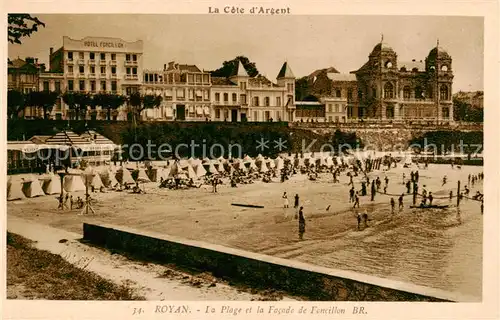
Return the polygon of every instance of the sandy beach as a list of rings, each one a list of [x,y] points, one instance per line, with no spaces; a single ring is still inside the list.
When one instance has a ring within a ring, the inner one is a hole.
[[[277,177],[270,183],[257,182],[232,188],[227,181],[213,194],[211,186],[205,185],[198,189],[182,190],[158,189],[159,183],[145,184],[146,195],[118,192],[98,193],[93,196],[99,201],[94,206],[97,215],[77,215],[82,210],[57,211],[57,195],[8,202],[8,215],[25,219],[66,231],[82,234],[82,222],[105,223],[128,226],[227,246],[279,257],[297,260],[328,267],[354,271],[367,274],[470,295],[481,298],[482,286],[482,235],[483,223],[479,202],[465,199],[460,203],[460,214],[456,214],[456,198],[450,201],[448,195],[451,189],[455,195],[459,179],[465,185],[468,175],[482,172],[482,167],[465,166],[460,169],[430,164],[428,169],[420,169],[420,190],[424,184],[435,197],[434,203],[451,205],[449,209],[410,209],[411,195],[404,196],[404,210],[397,211],[397,196],[395,214],[391,214],[389,195],[378,194],[372,203],[370,196],[360,197],[361,209],[353,209],[349,199],[349,178],[342,174],[339,183],[333,184],[331,174],[321,173],[317,181],[310,181],[306,175],[296,175],[282,184]],[[387,193],[400,194],[407,190],[402,183],[403,172],[409,179],[411,170],[418,170],[415,166],[411,168],[393,168],[389,171],[375,171],[369,174],[370,179],[379,176],[383,183],[385,175],[389,178]],[[294,219],[293,196],[299,195],[306,220],[306,230],[303,241],[298,241],[298,222]],[[367,210],[370,220],[368,228],[358,232],[356,214]],[[262,205],[264,209],[232,206],[231,203]],[[282,193],[287,191],[290,208],[283,208]],[[471,195],[483,189],[480,180],[471,190]],[[360,189],[359,177],[354,179],[356,190]],[[442,187],[442,178],[446,174],[449,181]]]

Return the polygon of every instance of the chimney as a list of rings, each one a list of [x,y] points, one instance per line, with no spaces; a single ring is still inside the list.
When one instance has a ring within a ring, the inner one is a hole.
[[[50,57],[53,53],[53,47],[50,47]]]
[[[167,64],[164,64],[164,71],[168,70],[167,69]]]
[[[177,63],[176,62],[175,67],[176,70],[179,69],[179,64]]]
[[[174,67],[174,63],[176,62],[173,61],[168,63],[168,67],[169,69],[173,69]]]

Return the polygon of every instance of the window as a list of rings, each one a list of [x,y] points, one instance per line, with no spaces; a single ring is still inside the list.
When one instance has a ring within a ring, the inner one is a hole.
[[[84,60],[84,52],[79,52],[79,58],[80,60]]]
[[[130,61],[131,59],[131,55],[130,54],[126,54],[126,61]]]
[[[442,107],[442,118],[446,119],[450,117],[450,111],[449,107]]]
[[[100,53],[100,60],[106,60],[106,54],[104,53]]]
[[[411,90],[409,86],[405,86],[403,89],[403,98],[406,99],[410,99],[411,97]]]
[[[247,103],[246,99],[246,95],[245,94],[241,94],[240,97],[240,102],[241,104],[245,104]]]
[[[74,89],[74,81],[72,80],[68,80],[68,89],[69,91],[73,91]]]
[[[387,82],[384,86],[384,98],[389,99],[395,98],[394,97],[394,90],[393,85],[389,82]]]
[[[428,95],[429,99],[432,99],[433,97],[433,89],[434,88],[430,87],[428,89]]]
[[[220,109],[215,109],[215,117],[216,119],[220,119]]]
[[[204,83],[208,83],[209,81],[209,76],[207,75],[203,75],[203,81]]]
[[[149,76],[149,82],[153,82],[154,79],[154,75],[152,74],[147,75]],[[131,70],[129,67],[130,71],[131,71]]]
[[[131,68],[127,67],[126,70],[126,74],[129,75],[131,74]],[[146,77],[146,81],[149,81],[147,79]],[[152,82],[152,79],[151,80]]]
[[[85,70],[84,66],[79,66],[79,72],[80,74],[84,74],[85,71],[84,68]]]
[[[81,91],[85,91],[85,82],[84,80],[80,80],[79,83],[79,90]]]
[[[240,82],[240,89],[242,90],[246,90],[246,82]]]
[[[111,90],[112,92],[116,92],[117,90],[117,83],[116,81],[112,81],[111,84]]]
[[[93,66],[90,67],[90,72],[91,74],[95,74],[95,67]]]
[[[111,59],[112,61],[116,61],[116,54],[112,53],[111,55]]]
[[[237,95],[238,94],[234,93],[232,95],[232,100],[233,102],[237,102]]]
[[[177,89],[177,98],[183,98],[181,99],[185,98],[185,93],[184,89]]]
[[[132,55],[132,59],[134,62],[137,61],[137,56],[138,55],[134,54]]]
[[[259,97],[254,97],[254,106],[259,106]]]
[[[353,98],[353,89],[349,88],[347,92],[347,98],[350,100],[354,99]]]
[[[276,106],[281,106],[281,97],[277,97],[276,100]]]
[[[158,82],[158,74],[154,74],[154,82]]]
[[[254,111],[254,117],[253,121],[258,121],[258,111]]]
[[[73,59],[73,52],[68,52],[68,60],[72,61]]]
[[[106,67],[101,67],[100,70],[101,75],[102,74],[106,74]]]
[[[289,92],[293,92],[293,89],[294,85],[292,84],[287,84],[287,91]]]
[[[149,78],[147,73],[145,73],[144,76],[144,82],[148,82],[148,80]],[[127,74],[129,74],[129,68],[127,68]]]
[[[204,96],[204,100],[209,100],[209,90],[204,90],[203,92]]]
[[[90,81],[90,88],[91,92],[95,92],[96,90],[96,82],[94,81]]]
[[[201,83],[201,74],[196,74],[195,78],[197,79],[195,79],[197,83]]]
[[[448,91],[448,87],[445,85],[441,85],[440,90],[440,100],[448,100],[449,98]]]
[[[73,72],[73,66],[68,66],[68,73],[72,74]]]
[[[415,98],[418,99],[422,99],[423,97],[423,92],[422,87],[418,86],[415,89]]]
[[[265,97],[265,106],[268,107],[270,106],[270,98],[269,97]]]
[[[215,101],[218,102],[220,101],[220,93],[215,93]]]
[[[137,68],[132,68],[132,71],[133,75],[137,75]]]
[[[61,93],[61,83],[58,81],[56,81],[55,84],[55,92],[59,93],[60,91]]]
[[[111,67],[111,72],[112,74],[116,74],[116,67],[112,66],[114,67]]]
[[[106,91],[106,81],[102,81],[101,84],[101,91]]]
[[[95,60],[95,53],[94,52],[90,52],[89,55],[90,60]]]
[[[337,98],[341,98],[341,90],[340,89],[336,89],[335,93],[336,91],[336,96]]]
[[[224,93],[223,95],[224,99],[224,102],[228,102],[228,93]]]
[[[337,122],[338,124],[339,120],[339,116],[335,116],[335,122]]]
[[[193,89],[189,89],[188,92],[188,99],[194,100],[194,91]]]
[[[333,122],[333,116],[329,116],[328,119],[329,122]]]
[[[47,81],[43,81],[43,91],[49,91],[49,82]]]

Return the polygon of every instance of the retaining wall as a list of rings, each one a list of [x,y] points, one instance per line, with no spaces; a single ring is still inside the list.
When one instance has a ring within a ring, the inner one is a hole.
[[[139,231],[128,228],[108,225],[99,225],[84,223],[83,227],[84,235],[84,240],[96,245],[126,253],[143,260],[162,263],[173,263],[179,266],[187,267],[210,272],[215,276],[255,287],[276,289],[285,291],[291,294],[305,296],[312,300],[339,301],[473,301],[465,297],[439,290],[360,274],[352,272],[321,267],[300,262],[269,256],[202,242],[183,239],[171,236],[150,232]]]

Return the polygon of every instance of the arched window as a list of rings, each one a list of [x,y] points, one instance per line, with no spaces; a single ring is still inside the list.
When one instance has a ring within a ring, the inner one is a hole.
[[[443,100],[448,100],[449,98],[448,87],[445,85],[441,85],[440,90],[440,99]]]
[[[418,99],[422,99],[423,97],[423,92],[422,87],[418,86],[415,89],[415,98]]]
[[[394,106],[390,105],[389,104],[386,108],[386,118],[389,119],[393,119],[394,117]]]
[[[410,99],[411,97],[411,90],[409,86],[405,86],[403,89],[403,98],[406,99]]]
[[[389,99],[395,98],[394,97],[394,89],[393,85],[389,82],[387,82],[384,86],[384,98]]]

